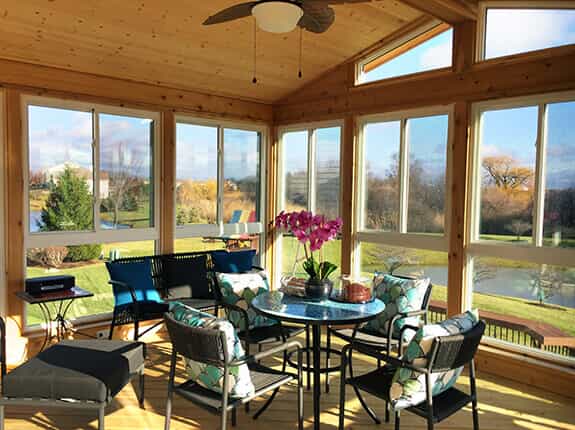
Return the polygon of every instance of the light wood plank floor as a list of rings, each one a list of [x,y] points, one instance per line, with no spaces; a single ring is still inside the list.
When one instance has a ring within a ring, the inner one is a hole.
[[[509,429],[536,430],[575,430],[575,401],[521,384],[489,375],[480,373],[478,383],[480,426],[481,430],[505,430]],[[107,411],[106,430],[142,430],[163,429],[170,347],[169,343],[160,337],[146,339],[149,345],[149,361],[146,373],[146,410],[139,409],[133,386],[128,386],[119,394]],[[41,411],[13,407],[7,409],[6,430],[49,430],[56,429],[67,430],[96,429],[96,416],[82,411],[56,409]],[[295,387],[285,387],[265,414],[256,422],[242,410],[238,413],[238,430],[296,429]],[[218,429],[217,418],[181,399],[175,398],[172,426],[173,430]],[[346,429],[393,429],[393,423],[375,426],[361,408],[350,389],[346,409]],[[337,429],[339,377],[333,374],[331,393],[322,396],[322,429]],[[436,427],[447,430],[472,429],[471,414],[467,408]],[[424,420],[405,412],[402,417],[402,429],[426,429]],[[312,393],[305,391],[305,427],[312,429]],[[361,360],[359,356],[355,359],[358,370],[372,368],[373,362]],[[373,407],[383,415],[383,402],[367,397]],[[460,382],[467,389],[468,378],[461,377]],[[262,402],[257,400],[252,407],[253,412]]]

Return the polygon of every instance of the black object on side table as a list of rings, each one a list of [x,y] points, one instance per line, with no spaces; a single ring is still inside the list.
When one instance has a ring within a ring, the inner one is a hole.
[[[40,350],[44,350],[48,343],[55,338],[59,341],[63,338],[67,331],[71,330],[67,321],[66,316],[73,302],[78,299],[93,297],[95,294],[76,286],[69,289],[64,289],[59,291],[47,292],[33,295],[25,291],[17,292],[16,296],[30,305],[38,305],[42,312],[45,324],[45,335],[43,344]],[[49,303],[57,303],[54,307],[55,316],[50,309]],[[54,335],[52,326],[52,322],[56,323],[56,332]]]

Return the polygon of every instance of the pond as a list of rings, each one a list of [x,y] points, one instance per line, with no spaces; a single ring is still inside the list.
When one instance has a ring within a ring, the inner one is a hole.
[[[40,231],[39,226],[38,226],[41,221],[41,211],[29,211],[29,228],[31,233],[36,233]],[[101,228],[109,230],[114,229],[114,224],[110,221],[102,220],[101,223]],[[130,225],[124,224],[118,224],[115,228],[118,229],[127,229],[131,228]]]
[[[531,287],[531,273],[529,269],[515,268],[497,268],[492,279],[487,279],[476,285],[474,291],[481,293],[514,297],[529,300],[538,300]],[[447,267],[443,266],[419,266],[415,267],[408,267],[399,269],[399,272],[408,273],[416,270],[424,273],[424,275],[432,279],[433,283],[439,285],[447,285]],[[546,300],[546,303],[575,308],[575,285],[567,285],[562,287],[560,291],[556,292],[553,296]]]

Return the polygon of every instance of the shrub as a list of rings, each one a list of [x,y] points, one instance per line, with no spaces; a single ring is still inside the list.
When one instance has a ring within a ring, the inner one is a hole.
[[[77,262],[88,261],[93,260],[99,258],[102,252],[102,246],[99,244],[94,244],[90,245],[68,246],[68,253],[66,261],[73,262]]]
[[[49,247],[47,248],[32,248],[27,251],[27,259],[29,263],[45,266],[57,268],[61,266],[68,254],[68,247]]]

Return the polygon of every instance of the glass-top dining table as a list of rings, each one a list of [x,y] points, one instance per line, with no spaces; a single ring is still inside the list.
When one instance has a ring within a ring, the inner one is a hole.
[[[386,309],[384,303],[377,299],[365,304],[357,304],[345,303],[328,299],[319,301],[288,295],[278,291],[273,291],[256,296],[251,304],[255,311],[267,317],[287,322],[310,325],[312,329],[312,346],[313,398],[314,430],[318,430],[320,426],[321,373],[325,370],[321,368],[321,326],[356,325],[373,319]]]

